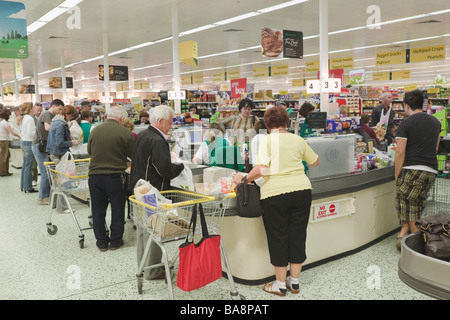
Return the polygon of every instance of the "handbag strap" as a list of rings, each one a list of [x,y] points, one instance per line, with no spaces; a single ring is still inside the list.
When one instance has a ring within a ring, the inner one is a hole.
[[[242,186],[243,192],[243,197],[242,202],[244,206],[248,205],[249,194],[248,189],[247,178],[245,175],[242,180],[243,188]]]
[[[205,218],[203,209],[202,204],[194,204],[192,211],[192,214],[190,223],[188,233],[187,232],[185,243],[188,243],[189,235],[192,229],[192,239],[194,236],[196,227],[197,217],[197,205],[199,206],[199,212],[202,229],[203,238],[208,238],[209,234],[207,227],[206,218]]]

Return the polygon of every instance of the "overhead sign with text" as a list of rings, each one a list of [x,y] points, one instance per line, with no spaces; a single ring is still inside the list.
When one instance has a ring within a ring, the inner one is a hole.
[[[376,54],[376,65],[381,66],[397,64],[411,63],[420,62],[432,61],[445,60],[445,45],[436,45],[434,46],[424,47],[418,48],[398,50],[386,52],[381,52]]]

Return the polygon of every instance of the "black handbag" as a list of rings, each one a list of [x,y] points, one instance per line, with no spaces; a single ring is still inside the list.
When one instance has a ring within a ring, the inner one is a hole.
[[[415,223],[419,230],[422,231],[425,244],[425,254],[428,256],[439,259],[450,261],[450,214],[443,214],[439,215],[425,217],[421,219]]]
[[[245,176],[237,186],[237,191],[236,195],[237,201],[238,216],[248,218],[254,218],[262,216],[263,212],[260,199],[260,187],[253,182],[249,185]]]
[[[47,153],[46,149],[47,143],[47,141],[43,140],[39,140],[38,143],[38,150],[43,153]]]

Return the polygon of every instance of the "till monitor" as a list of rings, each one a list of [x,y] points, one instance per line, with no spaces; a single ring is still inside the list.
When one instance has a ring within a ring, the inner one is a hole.
[[[309,114],[308,121],[308,127],[311,129],[324,129],[325,131],[327,124],[327,112],[312,112]]]

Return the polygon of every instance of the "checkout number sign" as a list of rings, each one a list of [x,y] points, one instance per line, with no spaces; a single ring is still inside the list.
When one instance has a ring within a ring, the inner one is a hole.
[[[341,91],[341,79],[337,78],[329,78],[331,79],[313,80],[308,80],[307,83],[307,92],[308,94],[324,92],[336,93],[340,93]]]
[[[168,91],[168,99],[171,100],[182,100],[186,99],[186,92],[184,91]]]

